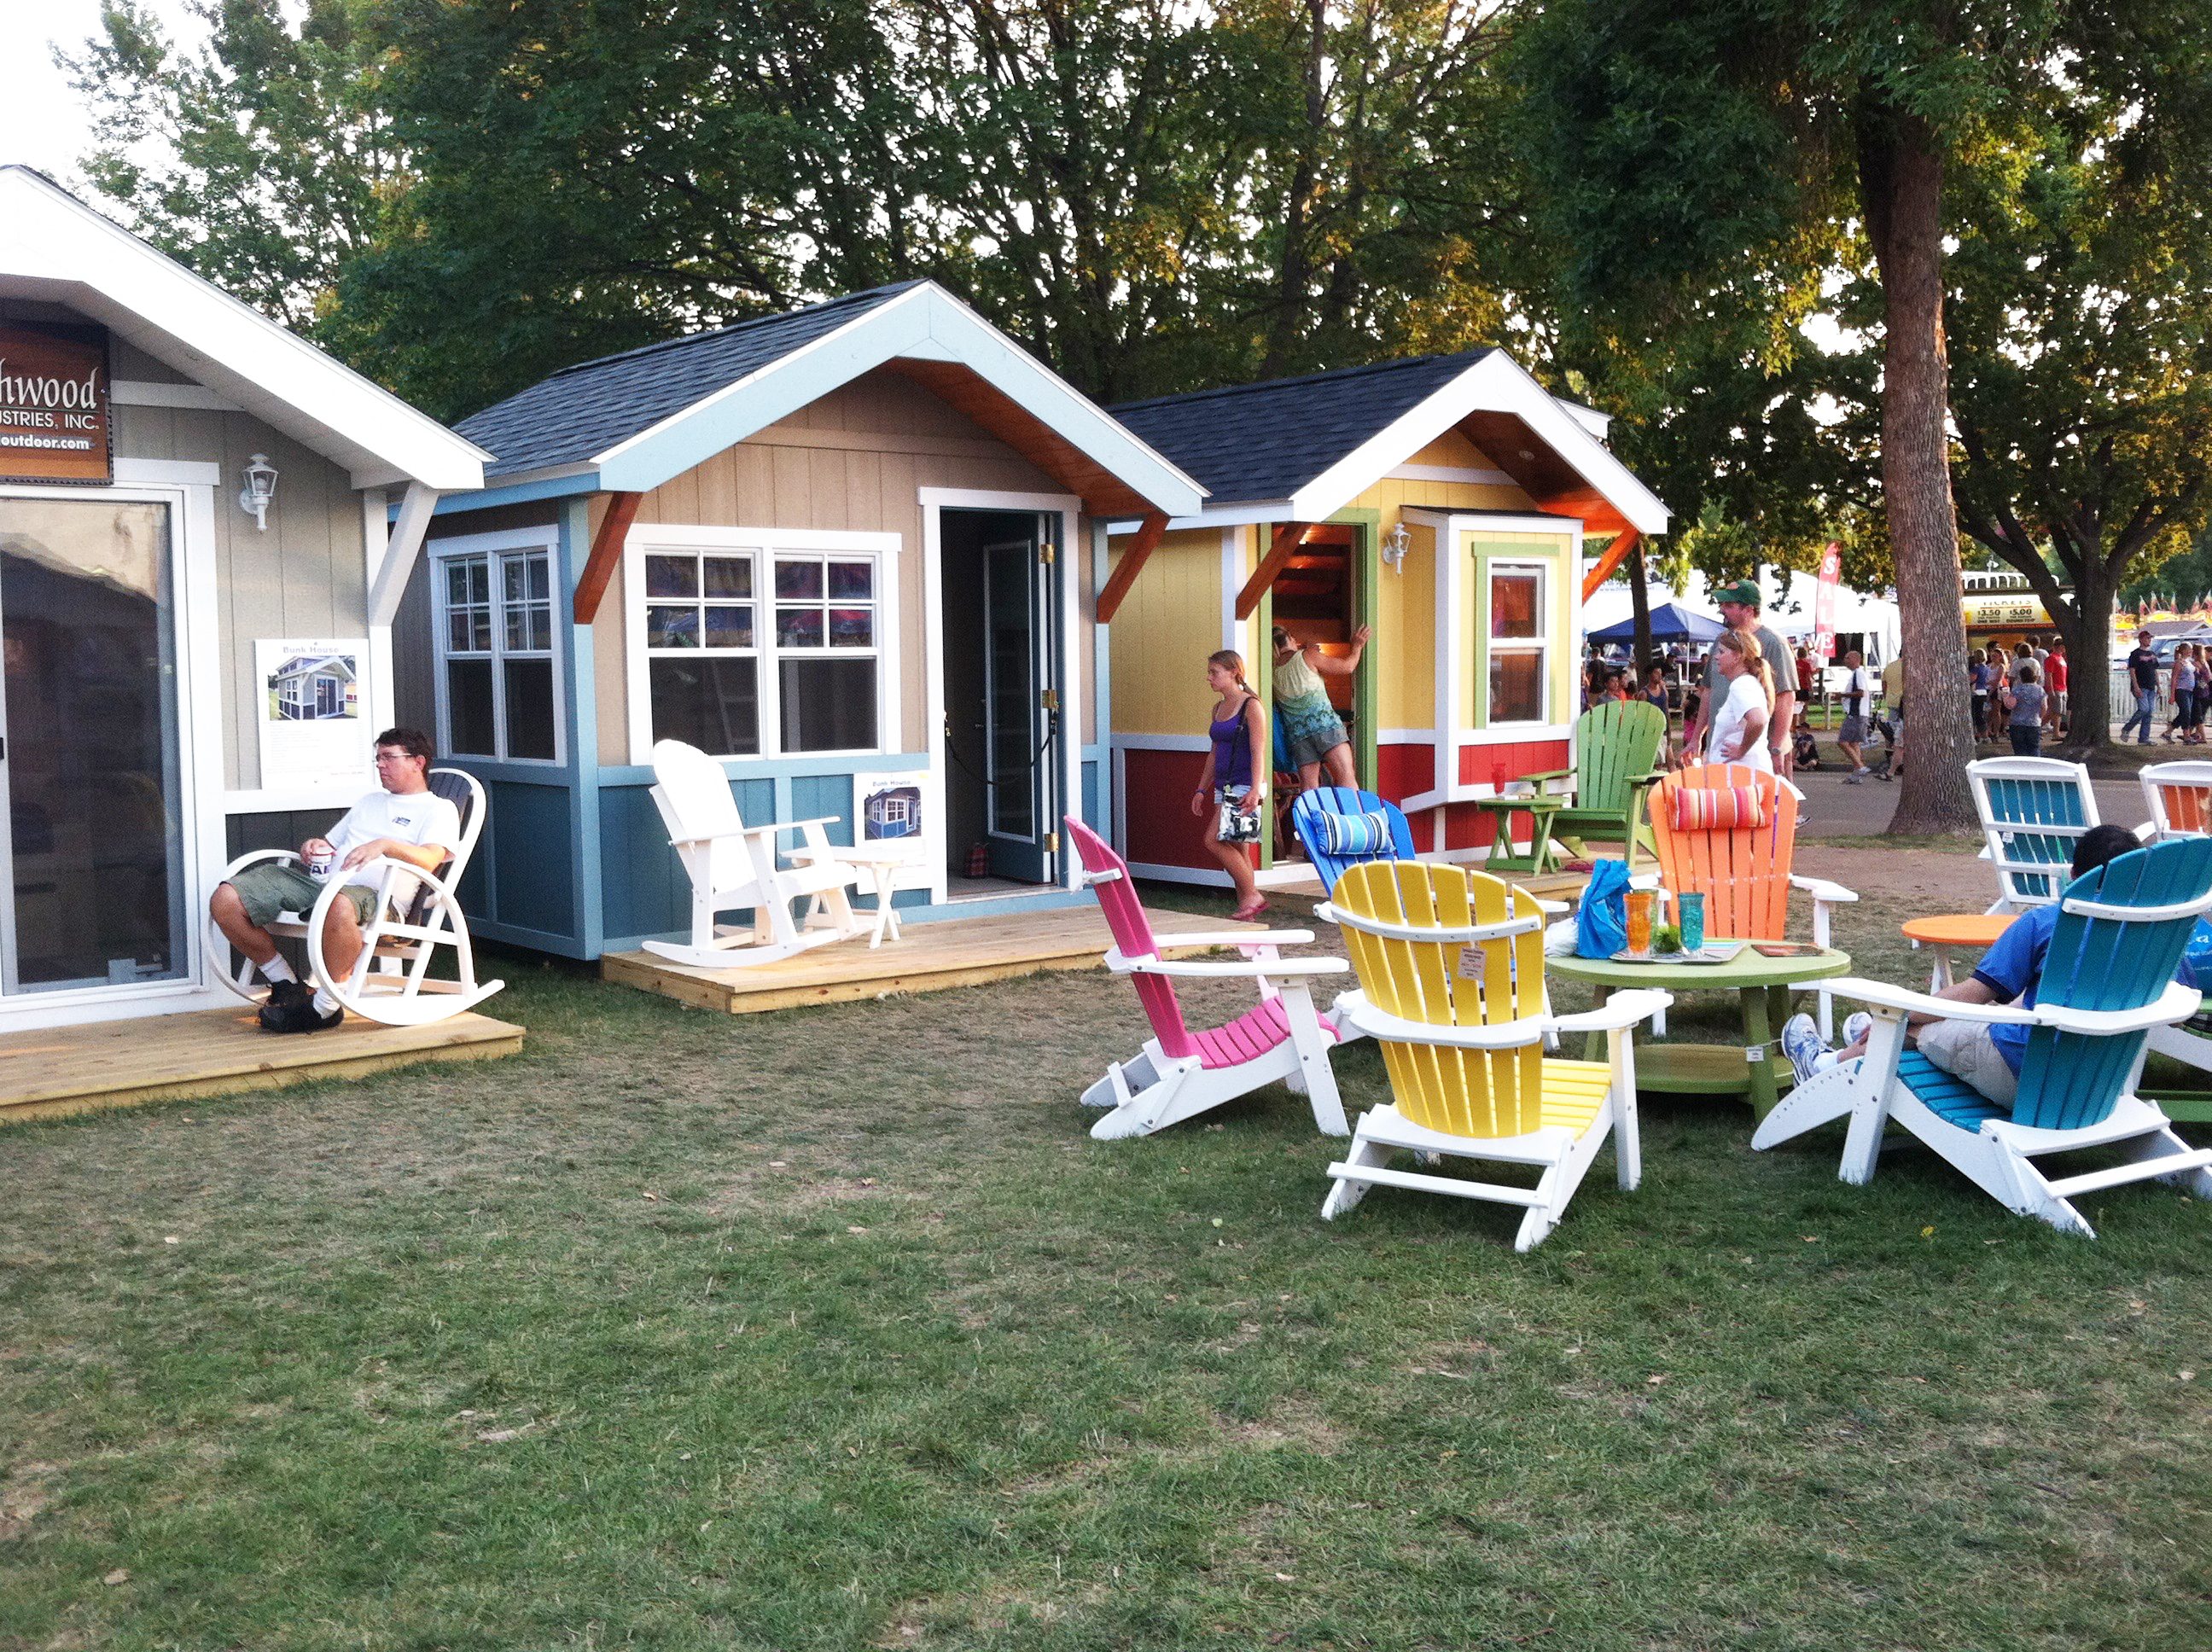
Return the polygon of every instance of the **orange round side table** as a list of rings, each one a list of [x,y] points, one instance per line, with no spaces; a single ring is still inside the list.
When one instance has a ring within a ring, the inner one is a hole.
[[[1950,951],[1953,947],[1971,948],[1977,951],[1986,951],[2016,920],[2018,914],[1946,914],[1914,919],[1901,925],[1902,932],[1915,949],[1926,947],[1933,951],[1936,959],[1930,988],[1938,990],[1954,984]]]

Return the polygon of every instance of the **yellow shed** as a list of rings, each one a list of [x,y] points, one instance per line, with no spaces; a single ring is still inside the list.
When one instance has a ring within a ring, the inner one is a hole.
[[[1100,720],[1108,732],[1115,843],[1140,873],[1188,882],[1223,882],[1188,805],[1206,754],[1206,657],[1224,647],[1243,655],[1255,690],[1269,694],[1274,624],[1340,654],[1362,623],[1372,636],[1356,673],[1327,679],[1350,731],[1359,783],[1404,808],[1423,852],[1477,860],[1489,851],[1490,817],[1468,805],[1525,774],[1570,765],[1584,592],[1638,537],[1665,531],[1668,511],[1607,448],[1605,416],[1553,397],[1503,350],[1484,349],[1159,398],[1111,410],[1129,429],[1209,490],[1195,516],[1108,524],[1097,613]],[[1303,865],[1276,865],[1277,841],[1260,845],[1262,883],[1301,876]],[[1584,570],[1584,535],[1613,538],[1602,566]]]

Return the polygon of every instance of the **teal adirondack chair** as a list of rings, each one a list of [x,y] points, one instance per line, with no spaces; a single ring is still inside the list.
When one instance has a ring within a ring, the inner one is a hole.
[[[1553,816],[1552,835],[1579,856],[1588,857],[1587,840],[1621,843],[1623,857],[1633,868],[1638,847],[1656,857],[1656,850],[1644,814],[1648,789],[1662,777],[1656,766],[1668,730],[1667,714],[1645,700],[1607,701],[1586,712],[1575,726],[1576,769],[1534,774],[1522,777],[1540,793],[1554,782],[1571,781],[1571,804]]]
[[[2148,1031],[2182,1021],[2198,1009],[2201,993],[2172,980],[2197,917],[2212,908],[2212,837],[2162,842],[2124,855],[2065,886],[2034,1008],[1956,1003],[1874,981],[1848,978],[1830,984],[1836,995],[1867,1003],[1877,1019],[1867,1055],[1800,1084],[1757,1128],[1753,1146],[1764,1150],[1840,1117],[1850,1121],[1839,1174],[1849,1183],[1871,1180],[1888,1122],[1898,1123],[2010,1209],[2087,1237],[2094,1231],[2071,1201],[2075,1196],[2154,1177],[2182,1186],[2199,1199],[2212,1199],[2212,1149],[2189,1148],[2156,1105],[2136,1094]],[[1905,1015],[1911,1011],[2032,1027],[2014,1102],[2008,1112],[1905,1045]],[[2036,1158],[2093,1148],[2118,1150],[2123,1163],[2069,1175],[2047,1177]]]
[[[1986,840],[1981,857],[1990,861],[1998,875],[1999,896],[1990,913],[2019,913],[2059,898],[2079,838],[2100,823],[2096,800],[2085,765],[2053,758],[2008,756],[1971,762],[1966,771]]]
[[[1332,893],[1349,867],[1371,860],[1411,860],[1416,859],[1408,823],[1398,806],[1369,791],[1325,786],[1301,793],[1291,807],[1291,825],[1322,882],[1325,893]],[[1348,817],[1357,822],[1362,816],[1380,816],[1387,829],[1385,841],[1354,851],[1338,847],[1333,841],[1328,823],[1329,817]]]

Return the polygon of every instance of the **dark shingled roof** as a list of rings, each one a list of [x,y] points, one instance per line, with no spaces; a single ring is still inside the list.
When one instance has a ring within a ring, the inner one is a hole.
[[[796,311],[761,318],[575,364],[459,422],[455,430],[495,456],[486,466],[487,478],[586,460],[865,314],[922,282],[909,281],[856,293]]]
[[[1432,355],[1127,404],[1109,410],[1129,429],[1210,490],[1209,506],[1287,498],[1492,352],[1485,349],[1445,355]]]

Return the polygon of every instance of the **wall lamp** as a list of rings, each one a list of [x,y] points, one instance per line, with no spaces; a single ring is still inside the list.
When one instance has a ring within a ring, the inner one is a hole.
[[[258,529],[266,531],[266,513],[272,501],[279,473],[269,461],[265,454],[254,453],[243,472],[244,485],[237,498],[242,511],[254,517]]]

